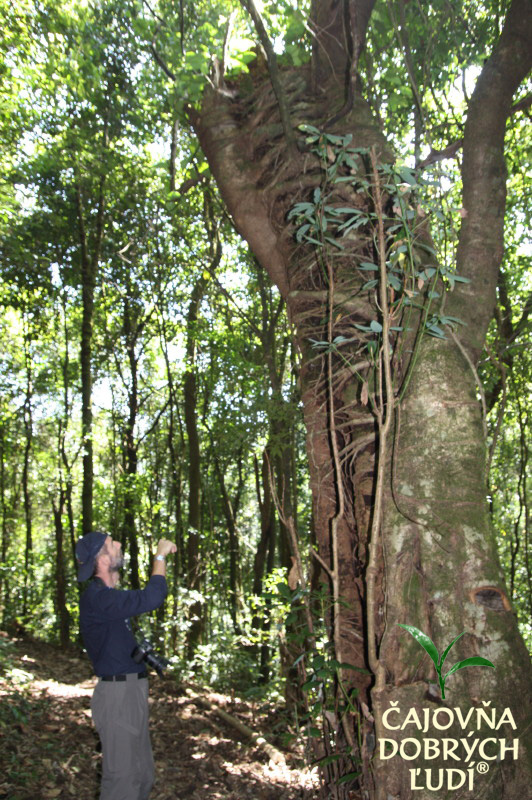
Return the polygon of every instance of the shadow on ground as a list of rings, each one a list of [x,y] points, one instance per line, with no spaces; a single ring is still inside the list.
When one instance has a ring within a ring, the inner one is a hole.
[[[87,661],[75,650],[65,653],[43,642],[24,636],[12,639],[0,631],[2,660],[0,679],[0,761],[3,766],[0,781],[0,800],[72,800],[97,800],[100,764],[99,743],[90,721],[90,699],[94,682]],[[307,771],[296,754],[286,753],[286,766],[273,763],[260,749],[250,746],[212,711],[204,708],[205,693],[190,687],[185,692],[169,679],[162,681],[152,677],[150,690],[152,742],[158,776],[150,800],[315,800],[318,796],[316,776]],[[217,702],[248,724],[260,725],[265,722],[250,704],[216,695]]]

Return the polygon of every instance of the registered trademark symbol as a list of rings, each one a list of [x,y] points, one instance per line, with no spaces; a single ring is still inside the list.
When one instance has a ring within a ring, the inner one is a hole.
[[[477,771],[482,774],[488,773],[489,769],[489,765],[485,762],[479,762],[477,766]]]

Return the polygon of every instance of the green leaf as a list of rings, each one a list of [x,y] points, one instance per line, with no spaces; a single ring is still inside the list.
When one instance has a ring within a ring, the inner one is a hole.
[[[437,326],[438,325],[430,324],[432,325],[427,325],[427,332],[431,335],[437,337],[435,338],[445,339],[445,335],[442,329]]]
[[[488,660],[484,658],[479,656],[475,656],[456,663],[449,671],[445,676],[444,679],[445,680],[452,674],[458,670],[465,667],[470,666],[484,666],[488,667],[495,668],[494,664]]]
[[[445,322],[445,324],[454,323],[462,325],[466,324],[461,320],[453,316],[447,315],[441,317],[441,320]]]
[[[382,332],[382,325],[376,320],[372,320],[370,323],[370,329],[374,332],[378,333]]]
[[[343,754],[332,754],[325,757],[318,762],[319,766],[322,767],[326,766],[331,763],[333,763],[337,761],[342,758],[343,758]]]
[[[324,236],[324,240],[330,244],[331,244],[341,250],[344,250],[344,246],[339,242],[330,236]]]
[[[400,178],[411,186],[418,186],[417,181],[415,176],[409,168],[405,167],[399,167],[397,171],[398,171]]]
[[[360,672],[367,674],[370,674],[368,670],[367,669],[356,666],[347,662],[340,662],[337,667],[344,669],[348,669]]]
[[[352,781],[358,777],[361,773],[359,772],[352,772],[345,775],[340,779],[338,780],[337,785],[341,785],[349,782]]]
[[[297,230],[296,235],[296,241],[301,242],[303,239],[305,235],[310,228],[310,224],[306,224]]]
[[[439,660],[439,654],[432,640],[425,634],[414,626],[396,623],[401,627],[408,631],[414,638],[427,652],[434,663],[436,668],[438,668]]]
[[[455,643],[459,639],[465,634],[465,630],[453,640],[443,653],[441,657],[440,666],[440,670],[450,650]]]
[[[312,133],[318,135],[320,135],[320,130],[315,127],[311,125],[307,124],[302,124],[298,126],[298,129],[306,133]]]

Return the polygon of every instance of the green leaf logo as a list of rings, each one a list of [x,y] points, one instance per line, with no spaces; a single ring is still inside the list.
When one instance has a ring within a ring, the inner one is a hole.
[[[442,668],[446,658],[453,645],[464,635],[465,631],[460,634],[449,644],[440,657],[438,651],[430,638],[425,634],[414,626],[396,623],[410,633],[429,655],[435,666],[438,677],[442,699],[445,699],[445,683],[448,677],[463,667],[472,666],[483,666],[495,668],[494,664],[488,660],[479,656],[471,657],[459,662],[455,663],[451,669],[444,675],[442,675]]]

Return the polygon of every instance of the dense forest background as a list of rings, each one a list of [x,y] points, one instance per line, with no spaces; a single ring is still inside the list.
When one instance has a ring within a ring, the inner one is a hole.
[[[328,662],[331,612],[327,576],[310,553],[317,545],[315,510],[312,505],[301,383],[302,348],[284,296],[237,231],[197,137],[203,89],[208,86],[251,93],[258,76],[307,67],[314,47],[309,2],[293,0],[259,3],[113,0],[53,3],[35,0],[2,0],[1,134],[0,501],[1,539],[0,600],[2,628],[18,627],[64,645],[77,641],[78,595],[73,544],[82,532],[100,528],[121,539],[128,558],[123,585],[137,588],[148,578],[154,541],[163,536],[177,543],[166,610],[143,625],[182,676],[220,687],[285,698],[295,713],[309,712],[304,697],[321,681],[335,681],[338,664]],[[499,39],[510,3],[498,0],[423,3],[389,0],[376,3],[356,65],[360,82],[399,165],[393,177],[410,219],[421,208],[430,221],[433,252],[442,266],[422,335],[449,341],[462,326],[439,305],[440,297],[468,280],[455,272],[457,242],[464,217],[461,170],[465,117],[481,69]],[[496,304],[477,365],[471,364],[487,447],[485,491],[510,598],[524,639],[531,645],[530,484],[531,377],[530,320],[532,285],[529,270],[530,183],[527,179],[530,95],[520,86],[506,123],[507,198]],[[313,188],[293,206],[291,233],[302,245],[325,244],[312,225]],[[308,148],[323,147],[319,158],[331,164],[350,143],[330,132],[324,140],[319,123],[304,129]],[[316,335],[307,339],[315,362],[341,350],[342,339]],[[312,614],[313,660],[301,671],[309,633],[308,611]],[[363,393],[351,399],[371,408],[372,383],[362,376]],[[379,266],[368,259],[361,265],[367,292]],[[427,267],[414,281],[420,292],[437,270]],[[400,267],[409,245],[407,235],[393,257]],[[347,441],[332,466],[355,456]],[[378,335],[383,327],[376,319],[360,329]],[[357,234],[354,216],[342,235]],[[371,360],[380,345],[364,342]],[[402,291],[397,278],[390,277],[391,290]]]

